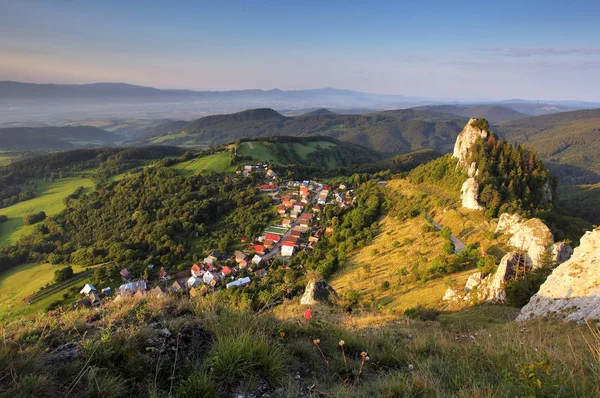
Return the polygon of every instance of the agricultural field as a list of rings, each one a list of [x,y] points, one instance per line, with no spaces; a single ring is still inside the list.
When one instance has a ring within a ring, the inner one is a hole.
[[[36,225],[29,225],[27,226],[23,224],[23,217],[29,214],[44,211],[47,216],[55,215],[61,212],[65,207],[64,198],[75,191],[78,187],[82,186],[86,188],[86,192],[92,191],[94,183],[91,179],[71,177],[72,178],[65,178],[50,182],[39,181],[37,186],[35,198],[22,202],[20,202],[12,206],[0,209],[0,214],[5,215],[9,218],[7,222],[0,224],[0,245],[12,245],[16,243],[20,237],[33,231]]]
[[[4,166],[9,164],[13,161],[15,161],[23,158],[23,155],[16,153],[0,153],[0,166]]]
[[[221,152],[193,159],[176,164],[171,167],[183,175],[187,177],[204,173],[205,172],[214,172],[218,173],[235,171],[235,165],[230,165],[230,152],[228,151]]]
[[[60,290],[37,301],[31,304],[27,303],[25,299],[35,293],[48,284],[53,284],[54,270],[64,267],[64,265],[58,265],[31,263],[29,264],[23,264],[12,268],[0,275],[0,321],[18,315],[34,314],[37,312],[46,308],[50,303],[61,298],[65,290]],[[72,265],[73,269],[76,274],[85,270],[83,267]]]
[[[272,149],[267,146],[262,142],[255,141],[241,142],[238,151],[238,155],[243,156],[250,156],[256,161],[269,161],[273,162],[280,163],[280,159],[272,153]],[[268,145],[278,145],[280,144],[274,143],[268,143]]]

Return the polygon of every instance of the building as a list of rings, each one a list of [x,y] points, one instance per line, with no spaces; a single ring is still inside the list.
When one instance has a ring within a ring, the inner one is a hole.
[[[224,266],[221,270],[221,274],[224,278],[225,277],[232,275],[234,272],[234,270],[227,266]]]
[[[256,254],[263,255],[265,254],[265,246],[263,245],[258,245],[254,244],[256,245],[252,245],[252,249],[254,250]]]
[[[133,277],[133,275],[125,268],[120,271],[120,274],[123,280],[127,282],[131,280]]]
[[[260,265],[262,263],[263,259],[257,253],[252,259],[252,263],[256,265]]]
[[[253,272],[254,275],[259,278],[263,278],[263,277],[267,276],[267,274],[266,269],[261,269]]]
[[[265,236],[265,240],[269,239],[270,240],[277,243],[281,238],[281,236],[277,234],[273,233],[266,233]]]
[[[282,226],[287,228],[291,227],[292,223],[292,221],[290,219],[286,218],[282,221]]]
[[[238,264],[242,261],[246,260],[247,259],[247,255],[244,253],[240,251],[236,251],[234,252],[235,260]]]
[[[145,291],[147,288],[146,281],[142,280],[137,280],[139,281],[131,282],[122,285],[119,287],[119,291],[121,296],[129,296],[140,290],[141,290]]]
[[[281,255],[287,257],[291,257],[294,253],[295,247],[295,243],[287,241],[284,241],[281,246]]]
[[[158,275],[159,279],[159,281],[167,281],[171,279],[170,275],[169,274],[164,268],[165,267],[161,267],[161,268]]]
[[[212,272],[206,272],[204,275],[203,279],[204,283],[205,283],[208,285],[214,286],[218,280],[219,278],[220,277],[216,274]]]
[[[95,292],[96,290],[96,289],[93,285],[88,283],[81,289],[80,294],[89,295],[92,291]]]
[[[173,283],[170,288],[170,291],[177,292],[186,290],[187,286],[185,281],[177,281]]]
[[[191,275],[195,277],[200,277],[202,276],[204,272],[202,268],[199,265],[195,264],[191,267]]]
[[[196,285],[202,284],[203,281],[204,280],[198,277],[192,276],[187,280],[187,286],[190,287],[190,288],[195,286]]]
[[[227,284],[226,287],[228,289],[231,287],[241,287],[249,285],[251,282],[250,278],[248,277],[244,277],[239,279],[238,279]]]

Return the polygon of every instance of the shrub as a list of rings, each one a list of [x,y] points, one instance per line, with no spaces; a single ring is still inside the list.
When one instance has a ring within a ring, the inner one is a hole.
[[[389,290],[390,286],[390,282],[388,281],[383,281],[380,286],[380,290],[384,291]]]
[[[552,271],[552,267],[542,267],[532,271],[523,278],[516,279],[508,283],[505,289],[508,301],[512,306],[521,307],[527,304],[532,296],[538,292],[541,285]]]
[[[31,225],[37,223],[46,219],[46,213],[43,211],[39,211],[41,212],[31,214],[24,216],[23,220],[25,225]]]
[[[64,281],[70,279],[74,274],[73,270],[71,266],[55,270],[54,275],[54,280],[56,283]]]
[[[444,244],[442,247],[442,252],[445,254],[454,254],[455,252],[455,246],[453,242],[449,239],[444,243]]]
[[[0,223],[4,223],[4,222],[8,221],[8,217],[5,215],[0,215]]]
[[[490,274],[495,272],[497,268],[497,261],[498,261],[496,257],[491,255],[489,255],[479,259],[477,263],[477,266],[481,273],[485,275]]]
[[[412,319],[419,319],[423,321],[435,321],[439,315],[439,311],[434,309],[425,307],[421,305],[419,305],[416,307],[409,308],[404,311],[404,315]]]
[[[452,234],[452,231],[448,226],[444,227],[440,230],[440,236],[444,239],[448,239],[450,238]]]

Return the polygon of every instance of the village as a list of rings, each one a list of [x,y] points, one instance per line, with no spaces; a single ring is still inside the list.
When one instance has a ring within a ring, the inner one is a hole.
[[[271,169],[269,164],[259,163],[241,167],[236,173],[244,177],[255,176],[259,182],[257,186],[260,191],[271,199],[278,218],[264,230],[262,235],[249,239],[244,237],[240,239],[241,248],[231,253],[221,253],[216,250],[211,251],[201,262],[194,263],[188,270],[176,272],[161,267],[158,273],[158,280],[153,283],[144,277],[136,279],[128,269],[124,268],[119,273],[123,283],[114,291],[109,287],[100,288],[99,292],[93,284],[87,283],[80,291],[81,299],[73,303],[73,307],[98,306],[106,300],[119,300],[131,298],[160,297],[170,294],[204,295],[222,288],[242,288],[248,286],[255,280],[265,278],[270,270],[275,268],[286,269],[291,258],[300,251],[313,250],[315,244],[324,236],[332,233],[332,228],[322,225],[320,216],[329,205],[343,208],[352,207],[354,200],[354,192],[344,181],[334,186],[307,180],[303,181],[283,180]],[[149,263],[146,268],[151,271],[155,266]]]

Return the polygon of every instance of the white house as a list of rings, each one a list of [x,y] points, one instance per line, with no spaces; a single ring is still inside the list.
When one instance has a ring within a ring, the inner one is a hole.
[[[202,284],[202,282],[203,280],[194,276],[191,276],[187,281],[188,287],[193,287],[193,286],[198,284],[198,285]]]
[[[252,259],[252,263],[256,264],[254,265],[258,265],[264,260],[259,255],[255,255]]]
[[[282,243],[281,248],[281,255],[287,257],[289,257],[293,255],[294,253],[295,244],[294,243],[285,241],[285,242]]]
[[[204,283],[208,284],[209,285],[213,285],[219,278],[220,277],[216,274],[212,272],[209,271],[204,274],[203,279]]]
[[[119,287],[120,294],[123,296],[131,294],[139,290],[144,290],[144,292],[147,288],[146,283],[144,280],[139,280],[137,281],[124,284]]]
[[[248,277],[244,277],[239,279],[238,279],[227,284],[226,286],[227,288],[234,287],[245,286],[249,284],[250,284],[250,278]]]
[[[96,291],[96,289],[93,285],[88,283],[88,284],[85,285],[80,292],[80,294],[89,295],[92,291]]]

